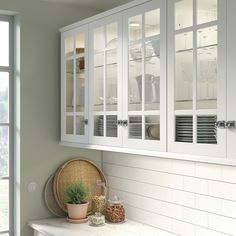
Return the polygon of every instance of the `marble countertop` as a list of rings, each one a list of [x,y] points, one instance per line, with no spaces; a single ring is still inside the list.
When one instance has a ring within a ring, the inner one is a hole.
[[[85,236],[142,236],[146,235],[151,236],[172,236],[174,235],[160,230],[156,228],[130,220],[126,220],[126,222],[121,224],[115,224],[107,223],[103,226],[96,227],[88,225],[90,223],[78,224],[72,224],[67,222],[66,219],[58,218],[52,218],[50,219],[45,219],[34,221],[29,221],[29,226],[35,230],[35,231],[40,233],[46,236],[76,236],[80,235]]]

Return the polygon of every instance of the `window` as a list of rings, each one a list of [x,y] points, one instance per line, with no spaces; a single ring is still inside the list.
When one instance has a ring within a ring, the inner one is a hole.
[[[0,236],[8,236],[13,235],[13,218],[14,220],[13,214],[14,194],[13,185],[14,181],[13,154],[13,60],[12,56],[13,52],[13,34],[12,17],[0,15]]]

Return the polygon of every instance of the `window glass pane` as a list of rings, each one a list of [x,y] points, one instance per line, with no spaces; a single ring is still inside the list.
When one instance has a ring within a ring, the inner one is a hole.
[[[175,140],[178,142],[187,142],[192,143],[193,141],[193,117],[191,116],[176,116],[176,131]]]
[[[85,124],[84,117],[82,116],[76,116],[76,134],[79,135],[84,135],[85,131]]]
[[[0,231],[10,230],[9,229],[9,181],[7,180],[0,180],[0,190],[1,188],[0,195]]]
[[[85,49],[85,40],[84,36],[85,37],[84,33],[81,33],[77,35],[76,38],[76,54],[83,54]]]
[[[66,38],[65,43],[65,49],[66,57],[70,57],[73,56],[74,46],[74,39],[71,35],[70,37]]]
[[[160,34],[160,9],[155,9],[157,10],[148,11],[150,12],[145,13],[145,36],[148,37]]]
[[[0,54],[0,66],[9,66],[9,22],[0,21]]]
[[[106,117],[106,136],[109,137],[117,137],[117,116],[115,115],[109,115],[107,116]]]
[[[102,115],[98,116],[94,116],[94,136],[103,136],[104,134],[104,116]]]
[[[209,22],[217,20],[217,0],[197,0],[197,23],[200,24]]]
[[[142,37],[142,15],[136,15],[138,16],[131,17],[129,18],[128,22],[129,26],[128,24],[129,32],[129,41],[130,41],[140,40]]]
[[[152,140],[160,140],[160,116],[149,115],[151,116],[145,116],[145,139]]]
[[[109,49],[116,48],[117,46],[118,35],[117,28],[117,23],[113,23],[106,26],[106,35],[107,45],[106,43],[107,49]]]
[[[3,126],[1,127],[0,125],[0,177],[7,176],[9,176],[9,127]]]
[[[66,134],[73,134],[74,132],[73,131],[74,127],[73,122],[74,118],[73,120],[73,116],[67,116],[66,119]]]
[[[183,34],[176,35],[175,40],[175,46],[176,50],[175,59],[175,109],[177,110],[192,109],[193,91],[192,87],[193,79],[193,33],[191,32],[187,32]]]
[[[74,86],[74,81],[73,74],[74,76],[73,69],[73,59],[71,60],[67,60],[66,63],[66,110],[67,112],[71,112],[73,111],[74,103],[74,94],[73,90]]]
[[[176,30],[192,26],[193,24],[193,1],[191,0],[179,0],[181,1],[176,1],[175,6],[175,28]]]
[[[128,125],[129,131],[129,139],[142,139],[142,116],[129,116],[129,127]]]
[[[94,31],[94,50],[101,50],[105,48],[105,36],[104,27],[98,27],[100,28],[96,28]]]
[[[93,93],[94,98],[94,111],[103,111],[104,107],[104,68],[103,66],[101,67],[94,68],[94,90],[93,88],[94,94]]]
[[[9,73],[7,72],[0,72],[0,123],[8,123],[9,121]]]
[[[77,112],[84,111],[85,97],[85,73],[84,69],[85,63],[85,59],[84,57],[80,57],[76,59],[76,110]]]

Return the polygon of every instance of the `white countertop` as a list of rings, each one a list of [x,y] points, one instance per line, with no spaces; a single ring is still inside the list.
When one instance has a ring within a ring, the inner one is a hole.
[[[113,224],[107,223],[103,226],[96,227],[88,225],[90,223],[80,224],[72,224],[67,222],[66,219],[58,218],[54,218],[52,219],[46,219],[34,221],[29,221],[29,226],[35,230],[35,231],[40,233],[46,236],[79,236],[77,235],[86,236],[145,236],[143,235],[152,236],[172,236],[174,235],[160,230],[156,228],[139,223],[134,221],[128,220],[122,224]]]

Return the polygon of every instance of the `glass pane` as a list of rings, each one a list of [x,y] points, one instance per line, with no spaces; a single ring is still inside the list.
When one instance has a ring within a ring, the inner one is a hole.
[[[175,28],[176,30],[192,26],[193,24],[193,0],[179,0],[181,1],[176,1],[175,6]]]
[[[74,130],[73,132],[74,129],[73,118],[73,116],[66,116],[66,134],[74,134]]]
[[[215,126],[215,122],[217,121],[217,117],[215,116],[198,116],[197,119],[197,143],[205,143],[216,144],[217,142],[216,137],[217,139],[217,129]]]
[[[209,22],[217,20],[217,0],[197,0],[197,23],[200,24]]]
[[[85,129],[84,125],[85,127],[84,117],[82,116],[76,116],[76,134],[79,135],[84,135],[85,133]]]
[[[9,127],[3,126],[1,127],[0,128],[0,177],[7,176],[9,176]]]
[[[193,142],[193,117],[191,116],[176,116],[176,137],[175,137],[177,142]]]
[[[99,68],[94,68],[94,102],[94,111],[103,111],[104,106],[104,68],[102,67],[97,67]]]
[[[197,43],[198,47],[202,47],[215,45],[217,44],[218,34],[217,30],[217,26],[213,26],[211,27],[200,29],[197,32],[198,36]]]
[[[101,116],[94,116],[94,136],[103,136],[104,134],[104,116],[100,115]]]
[[[107,103],[106,110],[109,111],[117,111],[117,71],[117,64],[113,64],[115,65],[108,65],[107,67],[106,84],[106,105]]]
[[[159,110],[160,108],[159,104],[160,102],[160,56],[160,52],[156,52],[152,51],[152,45],[156,45],[157,48],[158,46],[159,40],[155,40],[155,41],[150,42],[145,45],[146,58],[145,61],[145,85],[144,83],[145,89],[145,110]],[[158,54],[158,57],[155,55]]]
[[[130,60],[136,60],[140,62],[141,62],[143,52],[142,48],[142,44],[132,44],[134,45],[130,45],[129,50],[129,56]]]
[[[136,15],[138,16],[131,17],[129,18],[128,22],[129,26],[128,24],[129,34],[129,41],[130,41],[140,40],[142,37],[142,15]]]
[[[142,67],[140,62],[134,61],[130,61],[129,64],[129,82],[128,86],[129,90],[129,109],[130,111],[135,110],[141,110],[142,108]]]
[[[73,110],[74,105],[73,88],[74,87],[73,82],[74,81],[73,76],[73,59],[71,60],[67,60],[66,63],[66,111],[68,112],[72,112]]]
[[[100,28],[96,28],[94,31],[94,50],[101,50],[105,48],[105,38],[104,27],[98,27]]]
[[[85,34],[83,33],[81,33],[77,35],[76,38],[76,54],[83,54],[85,50]]]
[[[107,116],[106,117],[106,136],[109,137],[117,137],[117,116],[115,115],[109,115]]]
[[[69,36],[71,37],[66,38],[65,43],[65,49],[66,57],[70,57],[73,56],[74,46],[74,40],[73,36]]]
[[[85,65],[84,61],[84,57],[82,57],[77,59],[76,60],[76,110],[77,112],[84,111],[85,97],[85,78],[84,65]]]
[[[176,35],[175,42],[176,51],[175,60],[175,109],[177,110],[192,109],[193,89],[192,91],[193,75],[193,42],[192,40],[193,36],[192,32],[187,32],[187,33]]]
[[[117,46],[118,34],[117,27],[117,23],[113,23],[106,26],[106,31],[107,37],[106,35],[107,43],[107,49],[109,49],[116,48]]]
[[[198,30],[198,41],[197,60],[198,64],[197,65],[197,109],[217,109],[217,27],[215,26]]]
[[[151,116],[145,116],[145,139],[152,140],[160,140],[160,116],[149,115]]]
[[[105,65],[104,64],[104,53],[97,53],[99,54],[95,54],[94,57],[94,66],[97,67]]]
[[[145,13],[145,37],[148,37],[160,34],[160,9],[156,9]]]
[[[0,66],[9,66],[9,24],[8,22],[0,21],[0,36],[1,34],[0,41]]]
[[[9,229],[9,181],[7,180],[0,180],[0,190],[1,188],[0,195],[0,231],[10,230]]]
[[[106,52],[106,56],[107,64],[112,64],[117,63],[117,51],[115,48],[114,50],[110,50]]]
[[[8,123],[9,121],[9,73],[7,72],[0,72],[0,123]]]
[[[129,138],[132,139],[142,139],[142,116],[129,116],[129,126],[128,124],[129,130]]]
[[[197,109],[216,109],[217,107],[217,46],[213,46],[211,47],[207,47],[203,49],[198,49],[198,53],[197,84]]]

